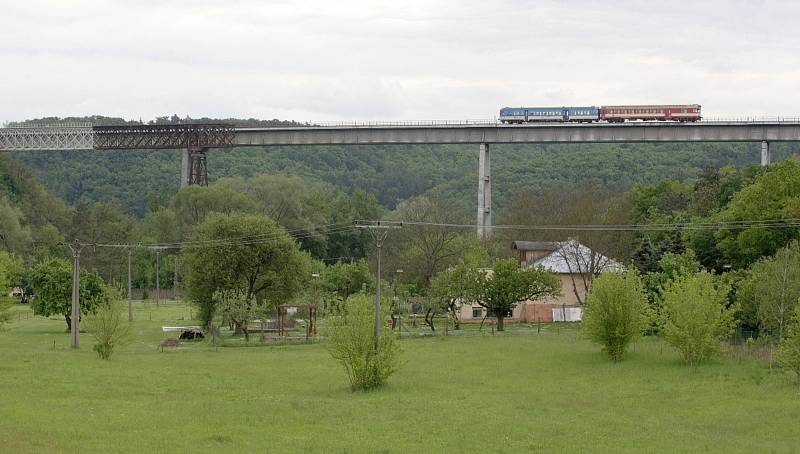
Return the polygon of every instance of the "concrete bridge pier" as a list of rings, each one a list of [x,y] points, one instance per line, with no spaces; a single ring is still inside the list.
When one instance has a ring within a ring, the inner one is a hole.
[[[769,141],[761,141],[761,166],[767,166],[771,164],[771,154],[769,145]]]
[[[188,186],[189,162],[189,154],[190,154],[189,150],[182,150],[180,151],[182,159],[181,162],[181,166],[180,187],[182,188]]]
[[[477,238],[480,240],[489,240],[492,234],[491,221],[491,177],[490,148],[488,143],[481,143],[479,146],[479,167],[478,172],[479,176],[477,218]]]

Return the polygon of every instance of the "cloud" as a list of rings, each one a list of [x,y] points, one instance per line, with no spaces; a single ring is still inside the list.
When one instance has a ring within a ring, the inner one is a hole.
[[[0,122],[41,116],[99,114],[148,119],[160,115],[282,118],[300,120],[382,120],[492,118],[503,105],[654,103],[697,102],[712,116],[796,115],[800,98],[795,87],[800,68],[800,35],[794,27],[800,17],[800,5],[790,1],[749,1],[659,2],[624,0],[612,3],[586,0],[562,1],[331,1],[310,0],[305,2],[240,0],[163,1],[147,0],[134,2],[76,0],[15,2],[4,7],[5,24],[0,31],[0,55],[4,68],[0,83]]]

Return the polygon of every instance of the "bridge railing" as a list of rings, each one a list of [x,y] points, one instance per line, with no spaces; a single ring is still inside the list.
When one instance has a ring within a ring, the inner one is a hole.
[[[409,127],[432,126],[465,126],[474,125],[478,126],[485,125],[489,126],[499,124],[499,120],[495,119],[466,119],[462,120],[425,120],[403,121],[338,121],[308,122],[311,127],[329,127],[333,128],[342,127]]]

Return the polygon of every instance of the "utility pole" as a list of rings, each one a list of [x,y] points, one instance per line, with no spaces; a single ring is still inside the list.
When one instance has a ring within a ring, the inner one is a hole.
[[[375,224],[363,225],[356,225],[356,227],[366,229],[370,231],[376,241],[377,251],[377,260],[376,293],[374,305],[374,310],[375,314],[374,321],[375,351],[375,355],[379,354],[380,350],[381,316],[381,253],[384,242],[388,235],[388,229],[395,228],[400,228],[401,225],[382,225],[378,220]]]
[[[79,263],[79,259],[82,246],[76,238],[73,243],[68,245],[72,253],[72,300],[71,309],[70,328],[71,348],[79,348],[79,334],[80,304],[79,300],[80,294],[79,290],[80,280],[79,271],[80,273]]]
[[[160,297],[160,249],[155,249],[156,255],[156,306],[159,307]]]
[[[133,248],[128,246],[128,318],[129,322],[133,321],[132,306],[132,256]]]
[[[174,256],[174,269],[173,276],[172,295],[172,299],[175,300],[177,299],[176,294],[177,289],[178,291],[178,260],[179,256],[177,252],[176,252]]]

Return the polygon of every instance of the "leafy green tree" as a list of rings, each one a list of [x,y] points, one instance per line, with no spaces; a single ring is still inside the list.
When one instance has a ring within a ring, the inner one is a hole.
[[[363,291],[369,292],[374,291],[375,285],[375,277],[370,271],[368,263],[365,259],[361,259],[351,263],[345,262],[341,262],[328,266],[322,273],[323,285],[327,291],[335,292],[340,295],[342,299],[346,300],[351,295]]]
[[[678,349],[687,363],[693,365],[708,360],[719,351],[721,342],[732,332],[736,324],[733,316],[734,310],[727,307],[727,297],[730,287],[709,273],[701,272],[672,281],[664,292],[660,317],[662,326],[661,332],[666,342]]]
[[[777,349],[775,354],[777,362],[786,370],[794,372],[799,384],[800,382],[800,304],[796,304],[792,320],[787,329],[786,334],[781,341]]]
[[[559,295],[561,291],[561,283],[556,274],[541,267],[520,268],[515,259],[498,259],[494,261],[491,273],[477,273],[474,282],[469,285],[471,295],[469,299],[484,307],[497,318],[497,331],[504,331],[504,323],[505,313],[512,310],[519,302],[528,301],[533,301],[547,297]]]
[[[747,272],[747,276],[741,284],[737,293],[745,318],[755,318],[761,331],[765,334],[781,339],[784,334],[800,295],[800,245],[799,241],[794,241],[789,245],[779,250],[774,257],[766,257],[753,264]]]
[[[474,295],[473,286],[480,278],[480,267],[484,265],[488,257],[488,251],[484,244],[478,243],[471,248],[463,252],[462,257],[455,265],[439,273],[433,278],[429,293],[429,300],[435,313],[441,310],[449,312],[454,322],[454,327],[457,331],[460,327],[458,309],[461,304],[473,303],[471,299]],[[432,319],[433,314],[425,320]],[[429,323],[433,330],[433,323]]]
[[[12,253],[0,251],[0,296],[4,296],[5,293],[20,280],[23,270],[23,264],[21,258]]]
[[[133,219],[116,207],[105,203],[96,203],[92,205],[80,204],[76,207],[76,213],[70,234],[71,238],[76,238],[82,242],[91,244],[116,243],[126,243],[131,239],[134,223]],[[127,281],[127,263],[124,250],[116,248],[96,247],[85,247],[81,253],[81,266],[94,270],[103,277],[107,283]]]
[[[234,324],[240,332],[244,333],[246,342],[249,342],[249,322],[257,318],[265,319],[267,316],[267,302],[263,300],[260,301],[255,298],[248,298],[246,294],[240,289],[232,290],[220,290],[214,293],[214,299],[218,307],[219,312],[225,322],[229,322]]]
[[[700,265],[697,261],[693,251],[689,249],[680,254],[677,254],[669,252],[664,254],[658,262],[656,271],[647,273],[642,276],[643,285],[649,302],[654,308],[660,304],[663,292],[670,282],[688,276],[692,275],[700,270]]]
[[[223,213],[227,214],[239,211],[254,211],[253,202],[245,195],[234,190],[223,187],[211,186],[206,187],[194,186],[188,186],[181,189],[174,197],[172,203],[176,217],[185,232],[189,232],[194,226],[203,222],[210,213]]]
[[[630,270],[625,273],[604,273],[594,280],[592,288],[587,297],[587,301],[582,318],[582,328],[586,337],[592,341],[601,345],[603,349],[613,361],[620,361],[623,357],[628,346],[639,338],[648,325],[649,320],[647,301],[639,274],[634,270]]]
[[[760,221],[786,219],[795,219],[800,217],[800,163],[790,160],[775,164],[756,177],[752,184],[735,193],[727,207],[717,216],[716,220],[729,222],[740,221]],[[762,257],[773,255],[792,240],[800,237],[799,229],[751,228],[744,229],[727,228],[716,231],[717,245],[728,263],[734,267],[745,267]]]
[[[71,323],[72,271],[71,263],[64,259],[50,258],[39,263],[28,273],[28,282],[35,295],[32,305],[35,314],[47,317],[54,315],[64,315],[68,331]],[[97,305],[107,303],[110,297],[109,291],[102,279],[97,273],[81,268],[80,277],[80,308],[83,315],[93,312]]]
[[[632,256],[632,260],[633,264],[641,273],[656,272],[658,268],[658,262],[660,255],[658,249],[653,245],[649,236],[644,236],[639,246],[634,252]]]
[[[239,213],[225,214],[212,212],[203,223],[197,226],[184,245],[182,253],[186,276],[185,284],[188,297],[199,307],[201,320],[206,324],[212,320],[216,309],[214,294],[218,292],[240,291],[248,303],[254,301],[273,304],[291,299],[311,277],[311,261],[307,254],[302,252],[295,241],[285,230],[272,220],[262,215]]]
[[[18,251],[24,251],[30,242],[30,232],[24,225],[24,216],[21,210],[13,206],[4,196],[0,195],[0,249],[13,252]]]
[[[116,297],[112,297],[107,300],[96,305],[94,311],[86,316],[84,323],[85,329],[94,335],[95,339],[95,343],[93,349],[101,359],[108,360],[114,352],[115,348],[123,344],[129,339],[130,329],[130,325],[127,320],[126,311],[123,304]]]
[[[374,315],[373,299],[366,294],[360,293],[349,297],[340,312],[326,318],[324,331],[327,347],[332,357],[344,367],[353,390],[369,389],[382,385],[398,369],[399,347],[391,330],[384,325],[380,334],[380,352],[376,355],[375,348]],[[382,309],[385,313],[389,309],[383,305]]]

